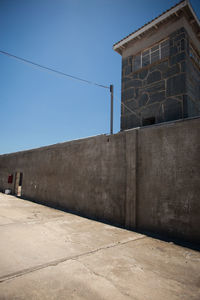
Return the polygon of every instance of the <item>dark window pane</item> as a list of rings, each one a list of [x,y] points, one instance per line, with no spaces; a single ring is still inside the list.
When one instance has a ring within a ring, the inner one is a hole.
[[[145,55],[147,56],[143,56],[142,59],[142,67],[147,66],[149,63],[150,65],[150,55]]]
[[[151,48],[151,52],[159,50],[159,45],[155,46]]]
[[[133,71],[135,71],[141,68],[141,55],[138,55],[134,57],[133,64]]]
[[[151,63],[155,62],[159,60],[159,50],[156,51],[152,53],[151,54]]]
[[[149,50],[147,50],[143,52],[142,55],[143,56],[149,55]]]
[[[161,59],[166,57],[169,56],[169,40],[167,40],[161,43]]]
[[[169,56],[169,47],[162,47],[161,50],[161,59]]]
[[[166,40],[161,43],[161,48],[164,47],[165,47],[169,46],[169,40]]]

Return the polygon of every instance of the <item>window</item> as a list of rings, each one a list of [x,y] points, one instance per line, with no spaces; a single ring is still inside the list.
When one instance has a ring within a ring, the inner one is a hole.
[[[167,40],[163,41],[160,45],[160,53],[161,51],[160,55],[161,60],[162,59],[169,56],[169,40]]]
[[[198,66],[200,69],[200,57],[199,56],[192,46],[190,44],[189,54],[190,56],[195,62]]]
[[[133,66],[133,70],[135,71],[141,68],[141,55],[138,55],[134,57]]]
[[[149,117],[151,118],[147,118],[143,119],[142,123],[144,127],[145,126],[151,125],[155,124],[155,117]]]
[[[169,56],[169,39],[167,39],[156,45],[150,48],[145,50],[133,58],[133,73],[141,68],[153,63],[159,60]]]
[[[159,45],[156,46],[151,48],[151,63],[158,61],[160,57],[160,54]]]

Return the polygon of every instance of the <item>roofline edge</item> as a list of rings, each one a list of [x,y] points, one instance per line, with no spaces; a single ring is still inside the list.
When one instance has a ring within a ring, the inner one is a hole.
[[[153,20],[149,23],[126,37],[113,45],[113,50],[120,54],[121,54],[120,47],[123,47],[124,45],[140,35],[151,28],[155,26],[163,20],[175,13],[179,10],[187,6],[188,6],[191,11],[192,14],[199,27],[200,27],[200,22],[196,14],[189,1],[190,0],[185,0],[181,2],[174,7],[170,9]]]

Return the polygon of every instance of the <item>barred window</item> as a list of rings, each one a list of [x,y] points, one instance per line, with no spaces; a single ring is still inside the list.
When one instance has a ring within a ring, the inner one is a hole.
[[[160,52],[159,45],[152,47],[151,50],[151,63],[153,63],[159,60],[160,58]]]
[[[141,68],[141,55],[140,54],[136,56],[135,55],[133,62],[133,70],[135,71]]]
[[[146,65],[150,64],[150,50],[147,50],[143,52],[142,55],[142,67],[146,66]]]
[[[169,39],[167,39],[156,45],[150,48],[145,50],[133,58],[133,72],[134,72],[141,68],[151,64],[159,60],[169,56]]]
[[[169,40],[166,40],[164,41],[160,44],[161,58],[162,59],[169,56]]]

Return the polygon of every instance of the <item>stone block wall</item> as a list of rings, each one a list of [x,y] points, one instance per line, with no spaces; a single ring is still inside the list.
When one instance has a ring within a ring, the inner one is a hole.
[[[184,99],[184,113],[185,117],[192,117],[199,116],[200,114],[200,71],[198,67],[193,60],[189,57],[188,58],[186,66],[186,86],[187,94]]]
[[[132,72],[132,66],[133,56],[122,59],[122,96],[121,119],[121,130],[123,130],[145,125],[150,125],[154,123],[159,123],[183,118],[187,117],[200,115],[199,111],[200,103],[199,99],[200,91],[199,85],[200,73],[198,69],[194,67],[190,57],[189,56],[189,38],[186,31],[183,27],[169,35],[169,56],[162,60],[160,60],[155,63],[142,68],[135,72]],[[193,104],[196,100],[197,104]]]

